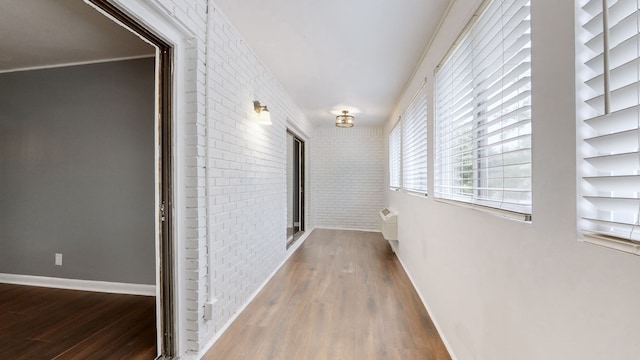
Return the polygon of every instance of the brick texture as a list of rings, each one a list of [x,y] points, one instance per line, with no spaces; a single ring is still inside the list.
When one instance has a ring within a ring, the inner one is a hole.
[[[183,357],[190,358],[199,352],[246,303],[251,296],[286,257],[286,145],[286,127],[291,124],[312,137],[313,129],[304,115],[211,0],[148,0],[182,27],[189,29],[195,35],[187,51],[187,81],[186,88],[187,116],[182,120],[185,132],[175,146],[184,146],[185,208],[180,210],[185,214],[185,239],[177,239],[183,255],[178,261],[183,265],[180,280],[184,293],[179,294],[181,309],[185,317],[182,321],[184,331],[180,335],[184,344]],[[270,107],[273,126],[258,126],[253,108],[254,99]],[[212,320],[204,320],[204,305],[211,298],[216,299]]]
[[[209,213],[208,226],[211,232],[208,245],[212,258],[210,289],[216,300],[212,321],[203,323],[201,340],[210,339],[242,308],[252,295],[286,257],[286,125],[291,122],[304,129],[312,130],[301,111],[217,8],[211,10],[207,48],[208,116],[208,143],[209,190],[208,199]],[[255,99],[269,107],[273,126],[257,126],[253,103]]]
[[[317,129],[314,135],[314,150],[312,154],[312,196],[314,204],[313,211],[317,227],[379,231],[379,221],[378,212],[384,205],[384,193],[379,190],[384,188],[384,142],[381,128],[360,128],[356,126],[350,129],[332,128]]]
[[[329,227],[377,230],[377,210],[382,207],[384,182],[382,129],[314,129],[287,93],[215,5],[213,1],[199,0],[147,0],[179,25],[195,35],[186,50],[187,82],[184,87],[187,113],[180,121],[184,131],[177,140],[177,146],[184,150],[184,157],[181,161],[185,177],[183,208],[178,210],[184,215],[184,237],[176,240],[180,249],[179,267],[181,328],[182,358],[192,358],[208,344],[241,309],[286,257],[286,130],[288,126],[305,135],[307,173],[306,190],[306,230],[311,230],[316,224]],[[273,126],[258,126],[253,107],[254,99],[269,107]],[[212,320],[204,319],[205,303],[215,298]]]
[[[187,75],[184,86],[187,115],[179,120],[183,123],[184,132],[174,145],[184,149],[184,158],[180,159],[184,167],[185,181],[183,208],[178,210],[184,214],[184,238],[176,239],[181,257],[177,259],[182,270],[178,276],[183,292],[178,294],[180,307],[185,317],[182,321],[183,327],[180,336],[182,346],[180,352],[185,355],[198,353],[202,343],[202,333],[203,305],[207,298],[208,258],[206,247],[207,238],[206,183],[205,173],[206,165],[206,139],[204,130],[207,122],[207,115],[204,107],[206,95],[206,46],[207,0],[148,0],[180,26],[188,29],[194,34],[194,38],[185,50],[186,55]]]

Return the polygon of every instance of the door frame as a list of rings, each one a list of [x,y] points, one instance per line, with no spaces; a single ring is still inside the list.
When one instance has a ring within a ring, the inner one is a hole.
[[[158,50],[156,57],[157,72],[156,87],[157,106],[156,129],[158,133],[156,146],[160,149],[156,172],[157,192],[155,205],[157,220],[156,249],[159,263],[156,269],[159,281],[157,293],[160,297],[157,301],[159,308],[155,313],[159,315],[158,344],[158,359],[170,359],[176,356],[176,329],[175,288],[176,262],[174,238],[174,196],[173,133],[172,119],[173,103],[173,72],[174,50],[170,44],[138,22],[107,0],[87,0],[102,12],[155,46]]]
[[[296,154],[294,152],[294,162],[297,157],[298,161],[297,165],[299,170],[298,175],[299,189],[298,193],[299,199],[299,217],[300,229],[296,238],[296,233],[293,234],[291,240],[287,239],[286,247],[288,250],[305,231],[305,220],[306,214],[305,207],[306,189],[305,185],[306,177],[305,150],[305,140],[290,129],[287,128],[286,132],[292,136],[294,142],[298,142],[300,145],[300,151]],[[295,216],[294,219],[293,229],[295,229]]]

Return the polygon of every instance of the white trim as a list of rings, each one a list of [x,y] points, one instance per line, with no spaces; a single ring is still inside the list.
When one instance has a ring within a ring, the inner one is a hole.
[[[434,200],[441,203],[458,206],[483,212],[499,217],[517,221],[529,224],[533,223],[532,222],[532,215],[520,213],[503,209],[472,203],[441,198],[435,198],[434,196]]]
[[[299,125],[295,123],[288,117],[287,116],[286,122],[286,126],[287,130],[291,132],[305,142],[307,142],[310,138],[307,132],[302,129]]]
[[[418,289],[414,280],[399,256],[398,257],[396,253],[396,257],[400,263],[410,281],[412,285],[426,309],[428,314],[438,333],[449,354],[453,360],[458,360],[451,346],[445,337],[439,324],[435,318],[427,302]]]
[[[287,251],[286,257],[258,288],[254,291],[240,308],[236,312],[214,335],[200,350],[197,357],[199,359],[203,357],[213,346],[217,341],[226,331],[237,318],[255,298],[289,259],[293,253],[297,250],[306,239],[316,228],[314,227],[311,231],[305,232]]]
[[[438,70],[460,42],[469,32],[472,26],[476,23],[480,16],[488,6],[493,0],[483,0],[480,4],[476,10],[467,21],[465,25],[454,41],[451,45],[447,50],[441,60],[437,64],[435,68],[434,73]],[[447,14],[444,16],[448,16],[448,12]]]
[[[421,191],[409,190],[403,189],[402,193],[403,192],[408,195],[413,196],[415,196],[421,198],[427,198],[428,196],[428,192],[424,191],[425,192]]]
[[[629,242],[620,240],[602,235],[592,234],[585,234],[582,240],[583,242],[600,246],[628,253],[635,255],[640,255],[640,244],[636,244]]]
[[[72,279],[38,276],[0,273],[0,283],[23,285],[53,288],[75,290],[97,292],[120,294],[152,296],[156,295],[156,285],[137,284],[114,282]]]
[[[87,65],[102,63],[113,62],[146,58],[153,58],[157,55],[153,54],[114,58],[82,61],[67,63],[54,64],[37,66],[11,69],[0,70],[0,74],[18,72],[40,70],[56,68]]]
[[[293,243],[287,251],[287,255],[285,261],[295,252],[306,239],[315,229],[315,227],[309,231],[303,231],[303,234],[297,239]],[[284,261],[280,266],[284,265]]]
[[[394,253],[397,253],[399,246],[399,240],[387,240],[391,248]]]
[[[192,332],[191,326],[195,325],[198,333],[200,323],[196,320],[187,319],[188,305],[194,301],[187,299],[186,280],[185,242],[181,240],[186,238],[186,220],[184,212],[186,200],[185,187],[186,176],[185,163],[185,145],[184,138],[186,121],[196,123],[195,114],[188,113],[187,98],[195,91],[195,80],[191,82],[187,75],[188,69],[196,69],[197,58],[187,56],[186,49],[196,46],[195,32],[183,22],[175,17],[169,9],[158,1],[110,0],[111,4],[117,7],[145,28],[161,38],[173,47],[173,57],[172,111],[171,118],[173,133],[172,143],[173,147],[173,209],[167,209],[174,212],[173,222],[174,254],[175,265],[174,280],[175,343],[177,357],[186,358],[193,354],[189,349],[188,343],[198,340],[189,339],[187,334]],[[160,279],[160,270],[157,266],[157,278]],[[121,23],[116,19],[107,15],[116,23]],[[158,324],[160,324],[160,316],[157,317]],[[162,338],[158,332],[158,339]],[[158,264],[160,260],[156,255]]]
[[[426,47],[421,55],[420,59],[417,64],[412,71],[411,76],[408,78],[413,80],[417,75],[420,69],[421,65],[424,61],[431,50],[431,48],[437,36],[442,30],[444,22],[449,16],[454,5],[455,1],[450,1],[446,8],[444,13],[441,17]],[[402,100],[405,96],[410,87],[412,81],[408,81],[405,85],[401,92],[401,95],[397,102],[397,106],[395,108],[393,113],[398,112],[400,108],[399,106]],[[425,77],[424,84],[420,86],[425,86],[427,82],[427,77]]]
[[[381,230],[377,229],[367,229],[361,228],[341,227],[329,226],[320,225],[318,226],[314,227],[318,229],[337,230],[357,231],[368,232],[372,232],[381,233]]]

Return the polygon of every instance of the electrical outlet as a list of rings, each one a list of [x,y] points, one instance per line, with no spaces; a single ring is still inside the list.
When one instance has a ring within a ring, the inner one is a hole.
[[[62,253],[56,253],[55,256],[55,265],[60,266],[62,266]]]

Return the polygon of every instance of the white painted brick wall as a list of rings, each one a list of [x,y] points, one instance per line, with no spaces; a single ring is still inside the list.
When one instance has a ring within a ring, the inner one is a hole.
[[[333,128],[325,128],[317,129],[314,134],[314,147],[312,155],[312,196],[314,200],[314,216],[317,227],[370,230],[379,231],[378,211],[384,206],[384,141],[381,128],[364,128],[355,126],[349,129]]]
[[[209,248],[213,257],[211,291],[217,301],[213,310],[213,321],[202,321],[200,338],[201,346],[215,335],[245,304],[250,297],[286,257],[286,128],[288,121],[311,134],[313,129],[297,106],[218,9],[212,9],[207,54],[207,73],[209,106],[207,106],[210,148],[207,153],[208,159],[210,188],[208,202],[212,215],[207,224],[211,232]],[[257,115],[252,108],[254,99],[269,107],[273,125],[261,126],[256,124]]]
[[[179,294],[185,332],[179,335],[186,340],[186,351],[195,354],[235,315],[286,256],[286,171],[286,124],[291,123],[312,137],[313,128],[289,96],[212,2],[207,15],[207,0],[147,0],[196,35],[191,48],[187,50],[188,82],[186,89],[188,116],[182,120],[185,132],[176,145],[184,148],[185,180],[185,239],[177,239],[183,255],[179,260],[185,270],[179,275],[184,293]],[[258,126],[255,122],[254,99],[270,107],[273,126]],[[212,321],[204,320],[204,306],[211,294],[216,300]]]
[[[187,51],[188,61],[186,95],[188,117],[183,119],[185,132],[175,146],[184,147],[185,199],[185,239],[177,239],[183,257],[178,260],[182,267],[180,295],[184,330],[180,335],[186,345],[184,350],[195,355],[239,311],[249,298],[285,258],[286,194],[285,182],[286,124],[291,122],[311,136],[313,129],[292,100],[211,1],[207,16],[207,0],[148,0],[194,34],[193,47]],[[262,127],[255,124],[254,99],[270,107],[273,126]],[[204,306],[212,295],[216,300],[212,321],[204,321]]]
[[[205,108],[206,84],[206,18],[207,0],[147,0],[165,13],[181,26],[190,30],[194,35],[194,39],[186,50],[187,80],[184,88],[188,115],[181,119],[184,131],[183,138],[178,138],[175,146],[183,148],[185,158],[181,159],[184,166],[185,182],[183,211],[185,218],[184,238],[176,239],[182,257],[176,260],[181,264],[182,271],[179,275],[182,293],[178,294],[181,311],[185,318],[181,319],[184,331],[180,335],[183,353],[199,351],[202,337],[201,324],[203,316],[203,303],[207,300],[208,274],[207,270],[208,258],[206,248],[207,235],[206,200],[206,179],[204,175],[206,163],[206,139],[204,135],[207,117]]]
[[[187,51],[187,116],[179,120],[185,130],[175,145],[185,150],[182,162],[186,176],[184,194],[184,238],[176,239],[182,255],[179,259],[181,291],[178,295],[184,331],[180,335],[188,358],[200,351],[245,304],[251,296],[286,257],[286,127],[290,125],[305,133],[307,175],[306,222],[308,231],[317,225],[377,230],[377,210],[382,207],[384,184],[382,129],[325,129],[316,133],[304,115],[224,16],[212,3],[207,16],[207,0],[147,0],[195,35],[192,44]],[[273,126],[258,126],[255,122],[254,99],[270,107]],[[211,295],[217,299],[211,321],[204,320],[204,306]]]

